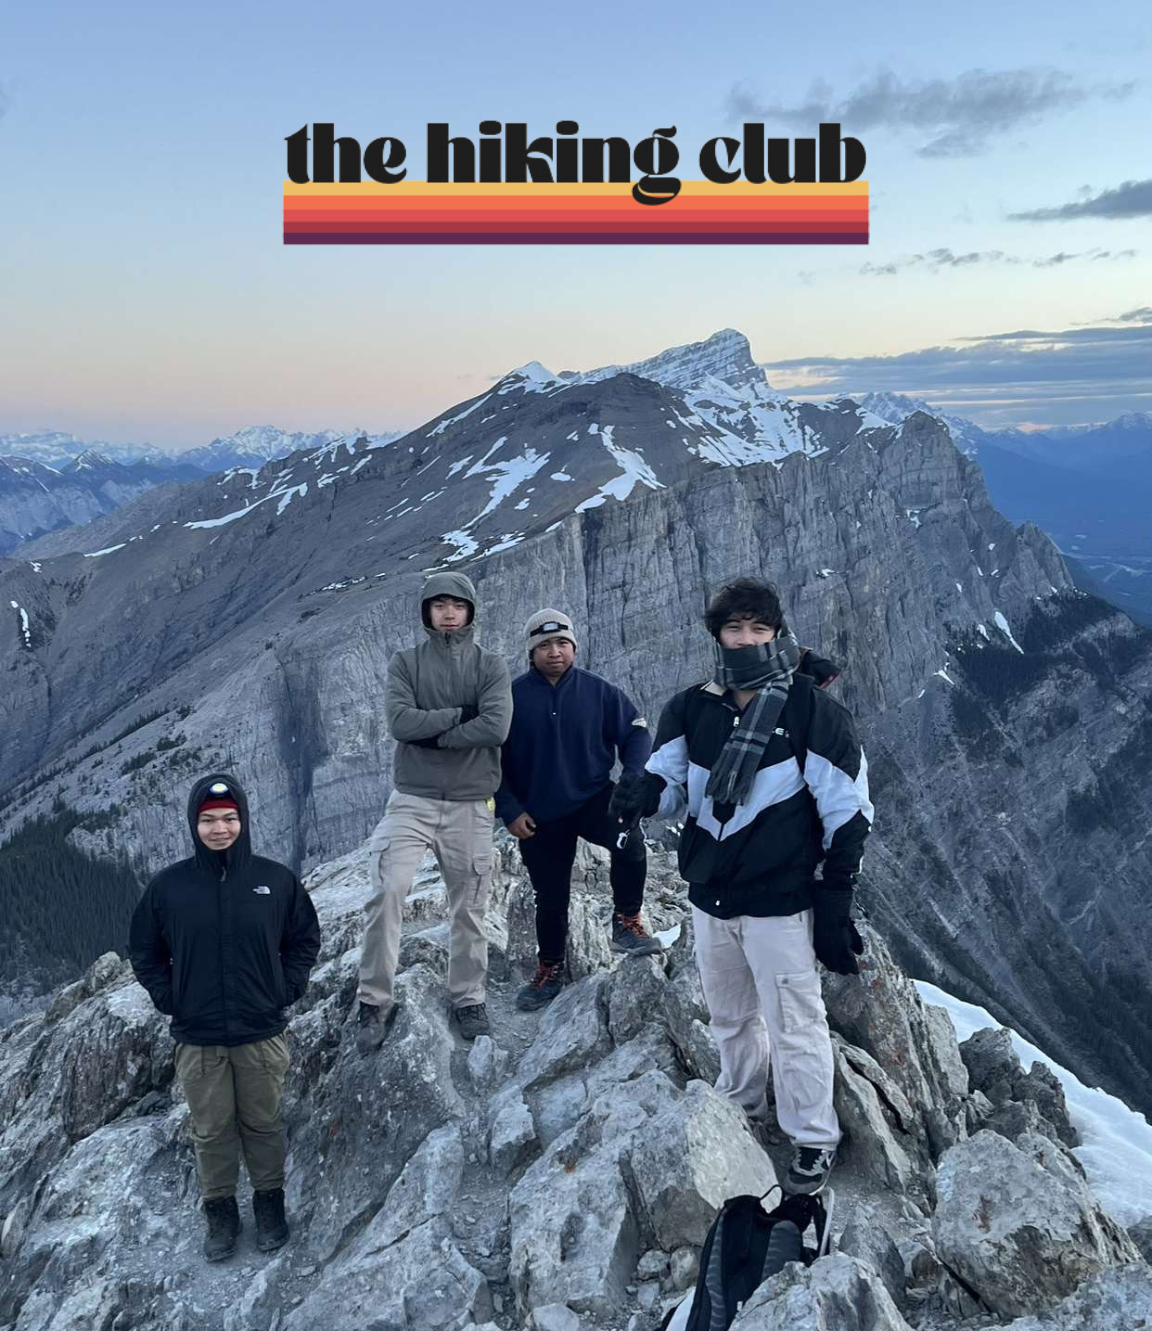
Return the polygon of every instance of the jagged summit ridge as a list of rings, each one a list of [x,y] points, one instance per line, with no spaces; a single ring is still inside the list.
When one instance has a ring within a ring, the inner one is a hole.
[[[622,373],[632,373],[680,390],[691,390],[711,379],[720,380],[737,389],[768,389],[766,374],[753,360],[747,336],[728,327],[701,341],[667,349],[651,357],[624,365],[610,365],[583,372],[564,371],[560,377],[572,381],[591,383]]]
[[[323,926],[323,949],[304,1000],[290,1013],[293,1056],[283,1101],[291,1144],[288,1202],[295,1230],[289,1247],[271,1260],[256,1256],[248,1230],[235,1263],[213,1268],[202,1261],[187,1107],[172,1076],[168,1025],[113,953],[0,1039],[0,1226],[0,1323],[34,1331],[83,1331],[120,1325],[140,1331],[360,1331],[369,1324],[404,1331],[521,1331],[521,1327],[651,1331],[692,1286],[706,1230],[727,1196],[772,1188],[789,1154],[770,1111],[765,1139],[756,1140],[739,1109],[712,1089],[719,1061],[692,953],[691,917],[667,852],[652,846],[648,915],[671,941],[665,957],[622,960],[608,949],[606,856],[582,852],[573,892],[568,965],[573,981],[545,1014],[518,1014],[513,995],[535,951],[531,891],[509,837],[499,840],[489,916],[493,1034],[465,1049],[450,1031],[444,1005],[447,897],[435,871],[422,875],[407,905],[397,990],[402,1006],[390,1039],[368,1059],[355,1052],[352,1021],[368,848],[316,869],[307,882]],[[926,1006],[870,928],[866,978],[825,977],[824,991],[835,1042],[837,1114],[848,1133],[836,1176],[835,1253],[806,1271],[794,1267],[753,1297],[732,1331],[777,1331],[801,1325],[951,1331],[1025,1314],[1018,1331],[1119,1331],[1152,1313],[1151,1278],[1131,1239],[1096,1199],[1066,1143],[1076,1136],[1049,1078],[1025,1070],[989,1031],[960,1047],[945,1010]]]

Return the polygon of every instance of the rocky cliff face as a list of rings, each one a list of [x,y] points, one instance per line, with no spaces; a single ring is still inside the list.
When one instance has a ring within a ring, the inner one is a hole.
[[[0,701],[7,830],[58,800],[86,814],[73,838],[96,854],[130,853],[146,872],[183,853],[183,789],[207,765],[234,766],[252,789],[257,838],[270,852],[305,868],[360,842],[377,818],[389,785],[391,750],[380,709],[389,653],[412,640],[423,567],[462,566],[480,587],[482,636],[518,668],[519,626],[539,605],[559,604],[576,617],[583,663],[622,684],[653,717],[671,692],[708,674],[711,647],[698,622],[707,590],[734,573],[763,573],[779,581],[798,635],[849,663],[838,691],[861,720],[879,814],[865,865],[865,898],[907,968],[999,1013],[1081,1075],[1150,1104],[1152,1059],[1140,997],[1152,979],[1145,914],[1152,662],[1148,636],[1073,592],[1058,553],[1034,527],[1014,528],[991,507],[976,464],[960,455],[942,424],[923,414],[878,430],[848,404],[831,411],[767,405],[764,377],[729,386],[745,435],[709,388],[691,406],[685,390],[627,373],[570,382],[528,366],[405,438],[372,450],[344,444],[184,488],[152,530],[119,533],[123,548],[98,558],[0,564],[0,606],[15,602],[0,647],[8,687]],[[723,336],[716,368],[731,370],[731,339]]]
[[[574,981],[544,1014],[518,1014],[511,1000],[532,946],[530,893],[508,838],[503,838],[490,915],[494,1036],[463,1046],[446,1023],[446,897],[433,870],[422,876],[409,903],[398,988],[404,1007],[384,1048],[365,1059],[355,1052],[351,1019],[367,855],[362,849],[313,872],[309,884],[323,924],[324,948],[310,988],[288,1028],[293,1060],[286,1093],[293,1242],[270,1260],[255,1253],[248,1219],[236,1259],[215,1268],[203,1263],[187,1109],[173,1083],[166,1025],[114,954],[100,959],[82,980],[56,994],[48,1010],[0,1033],[0,1325],[15,1331],[312,1331],[508,1329],[650,1331],[692,1285],[706,1230],[726,1196],[770,1189],[787,1160],[787,1146],[770,1119],[765,1150],[734,1106],[710,1090],[718,1063],[694,966],[682,887],[655,847],[647,911],[675,940],[665,958],[620,960],[607,950],[610,897],[602,852],[578,861],[568,963]],[[867,968],[860,978],[825,977],[836,1050],[836,1106],[847,1135],[836,1177],[835,1253],[806,1270],[791,1267],[755,1295],[735,1325],[742,1331],[824,1326],[843,1331],[939,1331],[1007,1323],[1018,1331],[1115,1331],[1152,1315],[1152,1276],[1129,1235],[1099,1205],[1072,1150],[1075,1134],[1042,1069],[1026,1073],[992,1031],[958,1046],[944,1010],[925,1007],[871,930]]]

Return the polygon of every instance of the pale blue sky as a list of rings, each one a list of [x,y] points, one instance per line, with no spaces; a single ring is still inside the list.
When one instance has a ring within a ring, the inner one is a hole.
[[[1150,214],[1022,222],[1009,216],[1087,199],[1150,175],[1142,127],[1152,121],[1145,5],[1121,0],[1091,14],[1073,3],[974,3],[963,6],[741,3],[574,7],[356,4],[288,3],[6,5],[0,9],[0,160],[5,200],[0,212],[0,433],[54,427],[89,437],[187,447],[254,422],[294,429],[411,427],[529,358],[557,369],[636,359],[729,325],[744,330],[775,383],[801,392],[877,386],[942,397],[989,421],[1087,420],[1152,406],[1152,328],[1128,319],[1122,346],[1098,337],[1090,366],[1062,338],[1014,344],[1018,371],[1007,384],[984,343],[958,357],[923,351],[1026,328],[1057,334],[1152,305]],[[280,238],[284,136],[318,119],[362,140],[392,132],[408,144],[413,178],[422,177],[425,124],[438,119],[473,137],[480,118],[523,119],[536,134],[571,116],[585,133],[641,138],[658,125],[677,124],[682,178],[700,178],[694,155],[706,137],[737,132],[742,112],[787,135],[814,133],[820,116],[836,109],[868,149],[873,212],[869,247],[673,248],[284,248]]]

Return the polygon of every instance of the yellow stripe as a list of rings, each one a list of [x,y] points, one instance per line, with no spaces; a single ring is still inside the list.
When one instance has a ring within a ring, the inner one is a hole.
[[[405,197],[450,196],[470,196],[505,197],[526,195],[560,197],[613,197],[630,194],[631,183],[528,184],[434,183],[406,180],[393,185],[369,181],[358,183],[318,183],[300,184],[284,181],[284,196],[366,197],[373,195],[389,195]],[[802,184],[780,185],[769,183],[758,185],[743,181],[723,186],[706,181],[684,181],[679,196],[702,197],[822,197],[868,196],[868,181],[840,184]]]

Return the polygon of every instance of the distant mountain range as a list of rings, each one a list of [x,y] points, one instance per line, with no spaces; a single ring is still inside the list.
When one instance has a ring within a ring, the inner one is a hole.
[[[752,362],[744,334],[726,328],[704,341],[671,349],[643,361],[554,374],[534,361],[505,376],[505,385],[518,375],[530,386],[590,385],[627,372],[682,392],[694,411],[724,431],[725,442],[709,444],[701,455],[742,464],[811,448],[813,412],[860,411],[855,425],[899,424],[919,410],[944,422],[958,448],[979,462],[995,505],[1013,521],[1034,521],[1057,542],[1081,588],[1102,595],[1142,623],[1152,625],[1152,435],[1152,413],[1128,413],[1106,423],[1033,431],[984,429],[971,420],[935,408],[925,401],[894,393],[865,393],[822,406],[804,406],[771,389],[763,369]],[[257,471],[267,463],[301,451],[310,453],[363,436],[375,448],[400,438],[400,432],[366,435],[360,431],[294,432],[254,425],[180,453],[167,453],[149,444],[114,445],[58,432],[0,435],[0,555],[12,552],[19,542],[50,537],[35,556],[81,547],[83,539],[65,534],[70,526],[100,519],[154,486],[240,469]],[[48,475],[29,464],[37,464],[61,476]]]
[[[33,541],[102,518],[153,488],[198,479],[205,475],[237,469],[258,470],[268,462],[300,450],[315,450],[346,439],[365,438],[372,447],[396,439],[396,434],[369,436],[331,430],[318,433],[286,432],[273,426],[252,426],[202,447],[171,455],[149,445],[115,445],[86,442],[60,432],[0,435],[0,556],[11,553],[20,542]],[[53,553],[69,547],[67,540],[52,547]]]
[[[897,424],[919,410],[945,421],[956,444],[979,463],[996,507],[1015,522],[1031,520],[1049,534],[1066,556],[1080,588],[1104,596],[1143,624],[1152,625],[1152,421],[1152,413],[1127,413],[1106,424],[1031,432],[1015,430],[986,431],[970,420],[940,412],[924,402],[893,394],[866,394],[851,400],[882,420]]]

